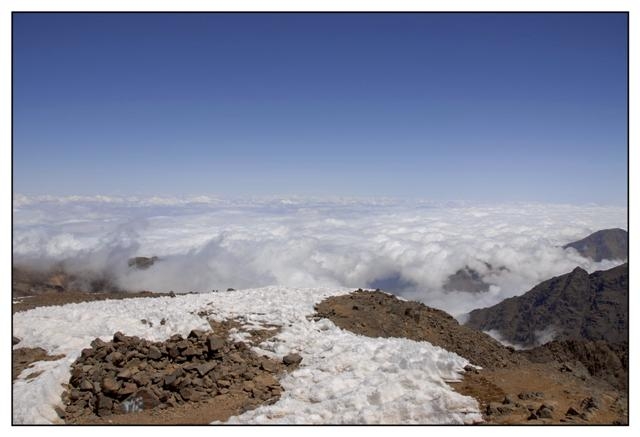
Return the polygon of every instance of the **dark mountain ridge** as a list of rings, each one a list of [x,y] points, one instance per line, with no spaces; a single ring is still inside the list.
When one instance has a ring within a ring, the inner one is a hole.
[[[474,310],[470,313],[466,325],[483,331],[497,330],[506,341],[529,347],[536,346],[542,343],[540,336],[552,337],[556,340],[603,340],[613,343],[628,341],[628,264],[626,263],[614,268],[589,274],[579,267],[569,273],[544,281],[523,295],[507,299],[492,307]]]

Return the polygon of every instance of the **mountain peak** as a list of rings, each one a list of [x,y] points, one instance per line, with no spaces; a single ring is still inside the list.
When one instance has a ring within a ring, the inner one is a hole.
[[[579,254],[587,258],[590,258],[597,262],[606,259],[613,259],[624,260],[628,259],[628,232],[619,228],[611,228],[597,231],[582,239],[565,245],[563,249],[571,248],[576,250]]]

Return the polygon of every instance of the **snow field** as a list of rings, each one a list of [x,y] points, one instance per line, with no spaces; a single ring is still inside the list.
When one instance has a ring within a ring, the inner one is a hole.
[[[475,399],[455,393],[445,382],[461,379],[462,368],[469,362],[455,354],[427,343],[403,339],[368,338],[342,330],[326,319],[315,321],[307,317],[314,313],[314,305],[329,296],[350,293],[351,289],[322,288],[302,289],[268,287],[257,289],[183,296],[103,301],[35,309],[14,314],[14,334],[23,340],[16,347],[42,347],[52,354],[66,354],[60,361],[36,363],[36,368],[23,371],[22,378],[35,370],[45,370],[41,375],[29,381],[22,379],[15,382],[13,390],[14,402],[13,419],[15,423],[54,423],[59,421],[53,407],[61,404],[62,383],[68,382],[70,365],[96,336],[108,342],[116,331],[161,342],[177,332],[186,336],[191,329],[210,329],[207,321],[196,314],[203,309],[209,313],[209,317],[218,320],[237,318],[244,322],[244,329],[256,329],[268,324],[283,327],[276,336],[253,348],[258,353],[279,358],[294,351],[304,357],[300,367],[280,380],[285,391],[278,402],[231,418],[228,423],[469,423],[482,420]],[[141,319],[152,321],[153,327],[140,323]],[[233,337],[244,338],[243,332],[237,332]],[[159,323],[163,317],[166,321],[164,326]]]

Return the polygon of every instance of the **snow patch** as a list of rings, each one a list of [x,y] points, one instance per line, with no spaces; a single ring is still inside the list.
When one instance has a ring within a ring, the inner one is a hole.
[[[468,360],[428,343],[402,339],[373,339],[342,330],[326,319],[315,321],[306,317],[314,313],[314,305],[327,297],[349,293],[351,288],[321,288],[301,289],[267,287],[258,289],[168,297],[89,302],[55,307],[44,307],[14,314],[14,335],[23,339],[19,347],[42,347],[52,354],[66,354],[62,360],[36,364],[43,374],[29,381],[19,380],[13,386],[14,405],[13,418],[15,423],[54,423],[58,420],[53,407],[61,405],[62,384],[68,381],[72,363],[95,337],[108,341],[116,331],[161,342],[177,332],[186,336],[191,329],[209,329],[208,323],[196,314],[204,310],[215,320],[238,319],[251,327],[282,326],[277,335],[253,348],[256,352],[279,358],[291,352],[299,353],[303,358],[301,366],[280,381],[285,390],[279,402],[231,418],[230,423],[470,423],[482,420],[477,401],[454,392],[445,382],[459,380]],[[140,323],[141,318],[152,321],[154,327]],[[163,317],[166,321],[165,326],[158,323]],[[234,336],[244,337],[239,330]]]

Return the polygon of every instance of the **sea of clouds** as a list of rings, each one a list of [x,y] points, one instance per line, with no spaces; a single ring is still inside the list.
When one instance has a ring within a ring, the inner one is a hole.
[[[68,271],[107,273],[122,289],[135,290],[207,292],[216,289],[257,287],[271,285],[294,287],[335,286],[381,288],[444,310],[459,316],[473,309],[493,305],[508,297],[522,294],[538,283],[581,266],[590,272],[616,266],[618,261],[592,262],[572,250],[563,250],[562,245],[580,239],[597,230],[616,227],[627,229],[627,209],[623,207],[527,203],[487,204],[460,202],[433,202],[395,199],[299,198],[224,199],[205,196],[191,197],[29,196],[15,194],[13,204],[13,263],[45,267],[61,261]],[[476,269],[491,287],[487,292],[473,293],[442,290],[448,277],[466,266]],[[126,261],[133,256],[158,256],[161,260],[147,270],[131,269]]]

